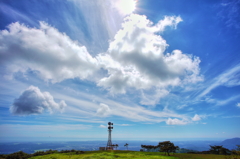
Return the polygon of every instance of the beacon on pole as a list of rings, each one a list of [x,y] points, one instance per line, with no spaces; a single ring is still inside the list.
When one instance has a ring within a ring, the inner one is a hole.
[[[113,147],[111,139],[111,132],[113,128],[113,123],[109,122],[108,123],[108,133],[109,131],[108,136],[108,140],[106,148],[106,150],[113,150]]]

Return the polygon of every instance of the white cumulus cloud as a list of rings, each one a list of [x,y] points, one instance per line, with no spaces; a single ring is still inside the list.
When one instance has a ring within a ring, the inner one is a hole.
[[[25,90],[19,97],[20,98],[15,99],[13,104],[10,108],[10,112],[15,115],[23,115],[40,114],[44,112],[46,110],[50,112],[51,113],[54,111],[63,111],[63,109],[67,106],[65,102],[63,100],[58,103],[55,102],[52,96],[49,92],[41,92],[39,88],[34,86],[31,86]]]
[[[85,46],[81,46],[78,42],[72,40],[65,34],[60,32],[55,28],[44,22],[40,22],[40,28],[31,28],[17,22],[9,25],[8,29],[0,31],[0,66],[3,71],[5,76],[11,77],[13,73],[20,72],[26,72],[29,70],[33,70],[43,79],[54,83],[62,81],[66,79],[77,78],[88,80],[95,81],[97,85],[109,90],[112,94],[125,93],[130,89],[141,90],[142,100],[139,102],[144,105],[156,105],[160,99],[168,95],[174,86],[180,86],[197,82],[202,80],[199,67],[200,59],[191,55],[185,54],[180,50],[174,50],[170,53],[165,52],[168,45],[166,41],[160,34],[164,31],[166,27],[171,27],[175,29],[182,20],[180,16],[167,16],[154,25],[146,16],[133,14],[127,16],[122,24],[122,28],[117,32],[114,38],[110,43],[107,52],[100,53],[93,57],[88,52]],[[100,109],[98,115],[103,110]]]
[[[96,69],[96,60],[89,54],[85,46],[80,46],[77,42],[73,41],[65,34],[60,32],[56,29],[50,26],[44,22],[40,22],[40,28],[30,28],[17,22],[9,25],[7,30],[2,30],[0,33],[0,60],[2,68],[7,68],[5,76],[10,75],[15,72],[22,71],[20,72],[25,72],[29,69],[31,70],[38,71],[39,75],[45,80],[50,80],[53,82],[58,82],[66,79],[78,77],[83,79],[87,77],[93,73]]]
[[[101,103],[99,108],[97,109],[97,113],[95,113],[99,116],[103,116],[104,117],[109,115],[111,111],[108,105]]]
[[[128,88],[143,89],[149,89],[153,87],[165,88],[168,86],[178,86],[185,83],[194,83],[203,79],[199,74],[199,67],[200,59],[183,53],[179,50],[175,50],[171,53],[164,53],[168,45],[164,39],[156,33],[164,31],[167,26],[171,26],[175,28],[177,24],[181,21],[181,17],[164,17],[166,18],[155,25],[144,16],[133,14],[126,18],[124,23],[122,25],[122,29],[118,31],[114,39],[110,44],[108,51],[97,56],[100,65],[108,71],[108,76],[101,79],[98,83],[98,85],[108,89],[114,93],[125,93]]]
[[[167,125],[185,125],[189,122],[182,120],[180,120],[176,118],[172,119],[173,118],[168,118],[168,120],[166,122]]]
[[[201,120],[201,118],[198,114],[194,114],[196,115],[192,118],[193,121],[197,121]]]

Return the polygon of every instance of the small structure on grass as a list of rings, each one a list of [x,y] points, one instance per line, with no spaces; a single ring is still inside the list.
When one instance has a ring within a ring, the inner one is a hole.
[[[99,147],[99,151],[105,151],[106,149],[106,147]]]
[[[100,152],[101,151],[108,150],[114,150],[114,148],[117,149],[118,145],[119,144],[114,144],[116,145],[112,144],[111,135],[111,134],[113,127],[113,123],[109,122],[108,123],[108,139],[107,146],[105,147],[99,147]]]
[[[113,128],[113,123],[109,122],[108,123],[108,133],[109,131],[108,136],[108,140],[106,148],[106,150],[113,150],[113,146],[111,138],[111,132]]]

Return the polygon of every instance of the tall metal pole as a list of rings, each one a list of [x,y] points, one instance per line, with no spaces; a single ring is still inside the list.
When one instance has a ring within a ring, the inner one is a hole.
[[[111,132],[113,128],[112,124],[113,126],[113,123],[109,122],[108,123],[108,140],[106,149],[109,150],[113,150],[113,147],[111,139]]]

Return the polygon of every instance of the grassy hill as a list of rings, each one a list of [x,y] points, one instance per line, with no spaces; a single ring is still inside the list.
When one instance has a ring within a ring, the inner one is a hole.
[[[31,159],[111,159],[115,158],[120,159],[234,159],[234,157],[232,156],[219,155],[207,154],[187,154],[181,153],[175,154],[171,154],[171,156],[165,156],[164,153],[154,152],[146,152],[128,151],[87,151],[82,154],[76,154],[75,152],[65,153],[57,153],[41,156],[32,157]]]

